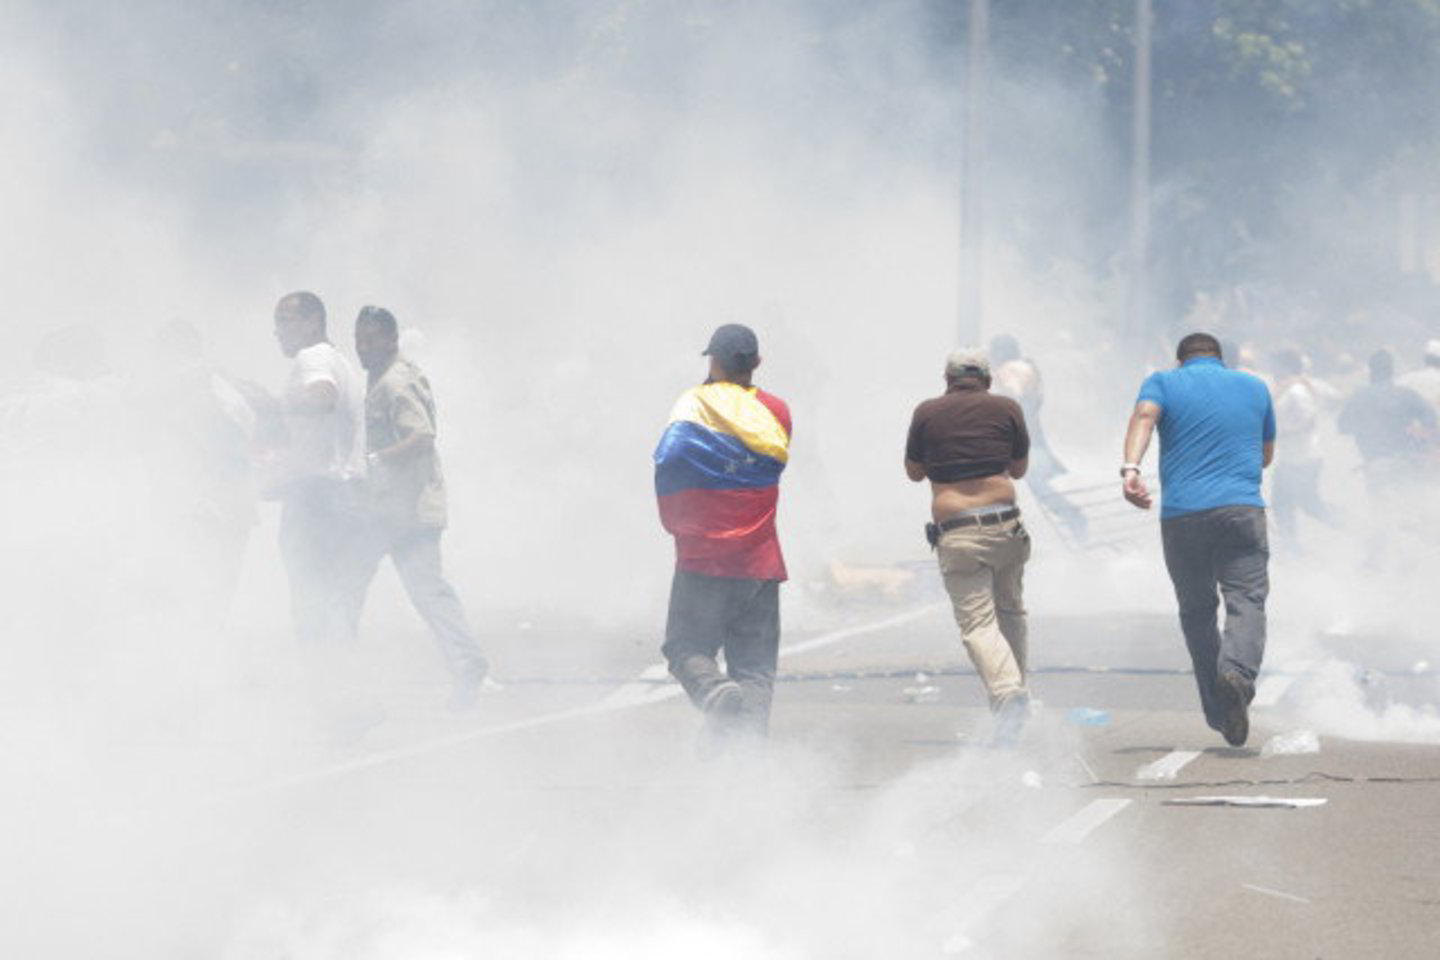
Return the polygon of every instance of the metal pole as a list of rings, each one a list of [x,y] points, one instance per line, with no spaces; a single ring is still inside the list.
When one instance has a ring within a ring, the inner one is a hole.
[[[1129,263],[1129,287],[1125,333],[1132,344],[1143,336],[1147,324],[1148,294],[1148,264],[1150,241],[1151,68],[1152,0],[1135,0],[1135,54],[1132,102]]]
[[[988,0],[970,0],[968,26],[968,49],[966,87],[964,101],[964,137],[961,178],[961,223],[958,316],[957,334],[959,344],[979,344],[982,330],[984,245],[983,188],[985,160],[985,111],[988,47]]]

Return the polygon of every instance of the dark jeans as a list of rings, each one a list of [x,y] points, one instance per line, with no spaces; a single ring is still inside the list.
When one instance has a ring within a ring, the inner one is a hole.
[[[367,588],[384,556],[389,555],[412,604],[430,629],[453,675],[463,679],[481,678],[487,674],[489,667],[458,595],[444,575],[440,547],[441,529],[419,527],[401,531],[389,530],[378,526],[372,531],[365,561],[365,583]]]
[[[698,707],[717,686],[729,679],[740,684],[744,697],[740,723],[754,733],[764,734],[768,728],[779,645],[779,581],[714,577],[677,570],[673,579],[663,652],[672,673]],[[727,670],[722,673],[715,658],[723,650]]]
[[[1161,520],[1162,540],[1167,568],[1176,593],[1181,624],[1192,662],[1206,720],[1217,730],[1225,709],[1214,694],[1215,680],[1220,672],[1235,671],[1253,682],[1261,668],[1266,634],[1265,603],[1268,592],[1268,541],[1265,510],[1249,506],[1226,506]],[[1226,615],[1222,634],[1217,623],[1217,587],[1225,602]]]

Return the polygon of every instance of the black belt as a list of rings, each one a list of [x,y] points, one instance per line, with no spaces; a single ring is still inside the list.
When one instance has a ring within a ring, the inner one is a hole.
[[[1020,517],[1020,510],[1017,506],[1002,511],[958,516],[939,522],[938,527],[940,531],[944,532],[958,528],[980,525],[981,526],[998,524]]]

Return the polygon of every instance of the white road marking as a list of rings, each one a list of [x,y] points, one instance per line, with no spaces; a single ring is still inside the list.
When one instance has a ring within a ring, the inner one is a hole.
[[[1311,903],[1310,899],[1253,884],[1242,883],[1240,887],[1262,894],[1298,903],[1307,904]]]
[[[1305,660],[1288,664],[1284,674],[1270,674],[1261,677],[1252,702],[1252,707],[1267,708],[1275,706],[1289,690],[1299,675],[1308,671],[1314,666],[1313,661]]]
[[[621,710],[660,702],[680,695],[684,692],[677,683],[665,682],[669,676],[667,664],[659,663],[646,668],[635,679],[611,692],[599,704],[606,710]],[[832,645],[850,638],[880,631],[910,622],[936,610],[949,607],[944,603],[937,603],[903,613],[887,619],[832,631],[799,643],[781,647],[778,656],[782,658]]]
[[[1131,804],[1132,800],[1123,798],[1103,798],[1095,800],[1067,819],[1059,824],[1042,837],[1042,843],[1072,845],[1079,844],[1094,830]]]
[[[1020,875],[996,874],[983,877],[964,894],[952,920],[954,932],[945,939],[941,947],[942,955],[959,955],[975,945],[969,934],[984,918],[997,909],[1021,890],[1028,878]]]
[[[995,874],[984,877],[965,893],[950,922],[953,931],[940,946],[943,955],[960,955],[975,945],[970,935],[982,921],[1020,891],[1027,881],[1027,876],[1014,874]],[[1072,845],[1079,844],[1095,829],[1127,807],[1133,801],[1123,798],[1105,798],[1095,800],[1042,836],[1041,843]]]
[[[359,758],[235,792],[240,795],[311,783],[372,769],[395,762],[432,754],[473,742],[515,732],[533,729],[580,718],[617,712],[649,705],[678,697],[684,692],[677,683],[659,683],[669,673],[665,664],[655,664],[642,671],[635,680],[621,686],[597,702],[465,732]],[[885,619],[829,632],[780,650],[780,657],[822,648],[857,636],[878,632],[916,620],[948,605],[937,602]]]
[[[350,761],[295,775],[258,786],[236,790],[234,794],[245,795],[321,781],[386,765],[393,762],[415,758],[443,751],[452,747],[505,734],[546,726],[559,722],[610,711],[597,703],[510,722],[427,741],[387,752],[368,755]]]
[[[1199,751],[1182,751],[1178,750],[1170,753],[1158,760],[1140,767],[1137,771],[1135,776],[1138,781],[1173,781],[1180,770],[1189,763],[1201,755]]]
[[[614,690],[602,700],[598,706],[607,710],[620,710],[660,702],[680,695],[684,690],[676,683],[665,683],[669,676],[667,666],[663,663],[650,666],[640,673],[635,680],[629,682]]]
[[[850,638],[876,632],[911,622],[936,611],[950,608],[949,602],[931,604],[879,621],[841,629],[795,644],[781,648],[779,654],[781,658],[829,646]]]

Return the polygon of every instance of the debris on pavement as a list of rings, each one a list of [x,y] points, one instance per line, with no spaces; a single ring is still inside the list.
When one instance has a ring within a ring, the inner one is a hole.
[[[1076,707],[1067,712],[1066,718],[1068,723],[1079,726],[1107,726],[1112,719],[1107,711],[1094,708],[1082,707]]]
[[[1308,808],[1321,806],[1329,801],[1325,798],[1287,798],[1262,796],[1210,796],[1170,798],[1164,801],[1164,805],[1192,805],[1270,808]]]
[[[916,571],[897,567],[854,565],[836,559],[828,565],[829,584],[838,595],[863,598],[881,598],[889,600],[901,599],[916,577]]]
[[[1260,751],[1262,757],[1316,754],[1320,753],[1320,740],[1313,730],[1303,729],[1275,735],[1266,740]]]
[[[905,687],[902,691],[902,695],[907,702],[917,704],[938,702],[940,698],[941,688],[931,685]]]

